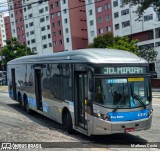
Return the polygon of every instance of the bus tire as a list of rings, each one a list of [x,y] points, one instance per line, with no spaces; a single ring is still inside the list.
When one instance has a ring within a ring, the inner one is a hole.
[[[66,117],[66,128],[69,134],[73,134],[74,130],[73,129],[72,119],[70,114],[68,110]]]
[[[22,95],[20,93],[18,96],[18,102],[21,109],[25,109],[24,108],[22,100]]]
[[[25,109],[28,114],[31,114],[31,110],[29,109],[29,105],[27,99],[27,97],[25,97],[24,101],[24,105]]]

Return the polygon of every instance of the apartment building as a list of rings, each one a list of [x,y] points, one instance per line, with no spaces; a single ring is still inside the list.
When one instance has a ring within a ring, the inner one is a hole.
[[[85,2],[81,0],[56,0],[52,1],[42,0],[8,0],[8,3],[10,11],[10,16],[11,28],[12,36],[18,38],[19,42],[24,43],[34,51],[38,53],[43,53],[58,52],[68,50],[72,50],[76,49],[85,48],[88,46],[88,39],[87,30],[86,17]]]
[[[6,41],[6,35],[4,21],[4,14],[2,13],[0,13],[0,47],[4,46],[6,44],[5,39]]]
[[[88,36],[88,42],[91,43],[95,37],[99,36],[100,35],[104,34],[108,32],[113,32],[112,17],[112,1],[110,0],[87,0],[85,1],[86,7],[87,22]]]
[[[5,16],[4,18],[5,28],[6,35],[6,39],[11,39],[12,37],[11,29],[10,18],[9,16]]]

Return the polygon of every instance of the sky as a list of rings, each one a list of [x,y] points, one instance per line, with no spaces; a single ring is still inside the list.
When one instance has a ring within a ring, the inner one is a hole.
[[[8,11],[8,7],[7,0],[0,0],[0,13],[4,11],[5,11],[4,13],[5,16],[8,16],[9,14],[10,13],[6,12],[7,9]]]

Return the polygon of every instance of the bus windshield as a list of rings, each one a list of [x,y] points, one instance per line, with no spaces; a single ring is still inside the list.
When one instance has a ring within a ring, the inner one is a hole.
[[[149,104],[151,100],[150,91],[148,83],[148,79],[147,77],[143,78],[142,77],[140,78],[114,78],[104,79],[96,78],[95,83],[95,103],[110,108],[133,108],[138,107],[145,106]]]

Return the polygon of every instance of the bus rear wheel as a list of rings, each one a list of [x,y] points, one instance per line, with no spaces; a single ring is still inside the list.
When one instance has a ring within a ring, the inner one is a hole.
[[[19,105],[21,109],[25,109],[24,108],[22,101],[22,95],[19,95],[18,98]]]
[[[28,102],[27,97],[25,97],[24,102],[24,107],[27,113],[30,114],[31,112],[30,108],[29,110],[29,106]]]

